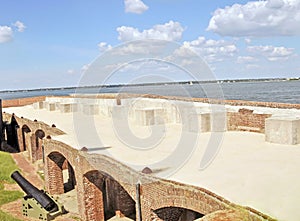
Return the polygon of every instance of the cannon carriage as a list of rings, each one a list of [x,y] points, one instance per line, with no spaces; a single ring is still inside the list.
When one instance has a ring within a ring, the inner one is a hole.
[[[22,212],[24,216],[32,217],[36,218],[40,220],[49,221],[60,215],[67,213],[63,206],[58,202],[50,195],[46,192],[38,189],[27,180],[17,171],[16,171],[11,174],[11,178],[16,181],[16,182],[22,189],[26,194],[22,200]]]

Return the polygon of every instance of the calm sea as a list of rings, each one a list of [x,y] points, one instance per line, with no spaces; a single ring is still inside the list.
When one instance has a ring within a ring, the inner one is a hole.
[[[236,100],[261,101],[270,102],[296,103],[300,103],[300,80],[296,81],[281,81],[259,82],[237,82],[214,84],[195,84],[191,85],[187,84],[183,85],[153,85],[117,87],[103,87],[99,88],[93,87],[81,89],[79,91],[73,88],[65,89],[66,88],[56,89],[47,89],[24,91],[20,91],[0,92],[0,98],[4,100],[9,99],[48,95],[67,95],[75,93],[117,93],[121,92],[145,94],[153,94],[175,96],[205,97],[212,98],[215,93],[210,91],[218,90],[218,98],[221,94],[225,99]]]

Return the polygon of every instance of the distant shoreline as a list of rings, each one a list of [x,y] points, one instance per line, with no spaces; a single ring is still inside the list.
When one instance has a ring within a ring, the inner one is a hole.
[[[148,86],[169,85],[185,85],[213,83],[241,83],[262,82],[272,82],[293,81],[300,81],[300,77],[295,77],[291,78],[269,78],[247,79],[231,79],[217,80],[195,81],[190,81],[168,82],[146,83],[127,84],[123,84],[103,85],[91,85],[78,87],[74,86],[66,87],[56,87],[44,88],[26,89],[8,90],[4,90],[0,91],[0,93],[5,93],[24,92],[43,91],[62,90],[66,90],[71,89],[69,90],[80,88],[96,88],[101,87],[106,88],[121,87],[142,86]]]

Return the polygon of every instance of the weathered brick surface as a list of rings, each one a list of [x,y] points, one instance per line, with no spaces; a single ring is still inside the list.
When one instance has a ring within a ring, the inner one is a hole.
[[[15,116],[14,114],[14,117],[18,123],[19,126],[17,130],[18,141],[19,145],[20,151],[28,150],[30,158],[31,161],[34,162],[38,160],[43,158],[42,148],[43,142],[43,138],[50,136],[61,135],[65,133],[59,129],[55,127],[51,127],[48,125],[40,121],[32,121],[28,119],[21,117]],[[3,113],[3,120],[9,122],[11,121],[12,115],[7,113]]]
[[[251,110],[243,108],[244,109],[241,109],[237,112],[228,112],[227,115],[227,128],[228,130],[239,131],[246,131],[264,133],[265,131],[265,119],[271,116],[271,114],[257,114],[253,113],[253,110]]]
[[[102,174],[97,171],[91,171],[84,175],[83,181],[84,191],[84,201],[86,210],[85,213],[86,219],[89,220],[98,221],[105,220],[105,217],[103,200],[106,196],[103,194],[104,186],[104,180]]]
[[[46,97],[45,96],[42,96],[38,97],[34,97],[24,98],[8,100],[4,100],[3,99],[2,104],[4,108],[7,107],[14,107],[23,106],[35,103],[36,102],[44,101]]]

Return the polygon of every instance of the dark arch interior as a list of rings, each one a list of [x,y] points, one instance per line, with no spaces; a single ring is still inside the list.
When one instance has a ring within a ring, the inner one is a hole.
[[[36,139],[36,146],[38,147],[39,146],[38,139],[43,139],[45,136],[45,134],[43,130],[38,129],[35,133]]]
[[[103,203],[104,214],[105,220],[107,220],[113,217],[118,213],[120,213],[126,217],[131,219],[136,220],[136,213],[135,202],[132,198],[119,182],[109,175],[103,172],[98,171],[94,170],[96,171],[91,171],[85,174],[84,177],[88,182],[93,184],[101,192]],[[84,192],[89,192],[88,190]],[[97,205],[100,206],[102,205]]]
[[[198,212],[188,209],[180,207],[164,207],[153,211],[154,215],[161,219],[165,221],[192,221],[199,218],[203,217],[204,215]]]
[[[22,128],[22,139],[24,151],[28,150],[27,149],[26,139],[25,134],[31,132],[30,128],[26,125],[23,125]]]

